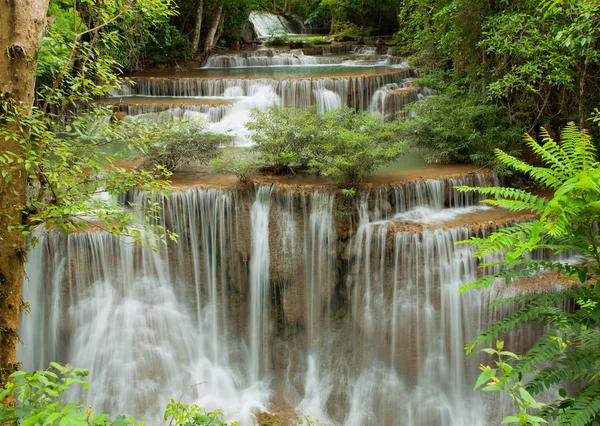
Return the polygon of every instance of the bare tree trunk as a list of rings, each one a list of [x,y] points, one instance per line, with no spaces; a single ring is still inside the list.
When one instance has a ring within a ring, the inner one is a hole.
[[[216,36],[217,31],[220,24],[223,11],[224,0],[219,0],[219,1],[215,10],[212,23],[207,35],[205,42],[204,49],[204,58],[208,57],[212,51],[217,41]]]
[[[330,28],[330,33],[328,34],[333,35],[334,33],[334,29],[336,22],[336,14],[334,13],[333,12],[332,16]]]
[[[199,47],[200,38],[201,34],[202,24],[204,9],[204,0],[199,0],[198,8],[197,9],[195,25],[193,34],[191,51],[194,56],[197,52]]]
[[[27,202],[27,173],[24,167],[15,169],[0,163],[0,384],[4,384],[8,376],[17,368],[16,359],[16,345],[18,337],[18,323],[21,304],[21,294],[26,247],[26,243],[18,231],[9,230],[10,225],[21,222],[21,207]],[[3,120],[4,113],[11,108],[18,107],[29,113],[34,99],[37,58],[41,38],[45,30],[48,0],[2,0],[0,4],[0,105],[0,126],[10,131],[13,125]],[[9,139],[0,141],[0,154],[10,152],[17,154],[23,154],[19,144]],[[6,174],[7,178],[3,178],[1,174]]]

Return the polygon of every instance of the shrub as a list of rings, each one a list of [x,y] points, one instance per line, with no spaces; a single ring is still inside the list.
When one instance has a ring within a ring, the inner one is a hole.
[[[157,137],[157,141],[149,146],[144,156],[142,168],[151,169],[157,166],[162,166],[171,172],[186,164],[194,163],[207,164],[213,159],[220,155],[219,147],[230,142],[231,138],[227,135],[207,131],[204,122],[197,120],[176,120],[171,122],[165,121],[161,128],[161,134]]]
[[[167,406],[164,416],[165,421],[171,418],[169,425],[174,426],[239,426],[238,422],[228,423],[223,422],[223,414],[220,410],[214,411],[209,411],[195,404],[189,405],[177,402],[172,398]]]
[[[235,175],[240,183],[245,184],[249,183],[252,179],[256,177],[258,170],[262,167],[262,163],[248,156],[242,155],[238,157],[219,158],[212,161],[211,164],[214,168],[216,173],[221,174],[231,174]]]
[[[316,45],[325,44],[331,44],[331,41],[326,37],[314,37],[309,39],[310,40]]]
[[[287,45],[290,43],[290,39],[286,33],[280,32],[275,32],[270,35],[269,39],[265,42],[265,45],[270,46],[282,46]]]
[[[339,42],[346,41],[358,41],[364,37],[369,35],[371,30],[368,28],[360,27],[353,23],[344,21],[337,21],[334,26],[334,32],[333,36],[334,40]]]
[[[15,405],[0,405],[0,424],[7,425],[27,424],[32,425],[53,425],[57,424],[79,426],[87,425],[108,426],[124,426],[135,423],[135,419],[127,419],[123,416],[118,416],[112,422],[107,414],[96,415],[91,407],[83,404],[69,403],[64,398],[71,387],[79,385],[87,390],[89,383],[81,379],[88,375],[88,370],[65,366],[52,362],[47,370],[30,372],[22,371],[17,371],[10,375],[9,380],[0,391],[0,402],[14,395],[19,403]],[[140,422],[138,426],[144,426]]]
[[[492,103],[482,103],[481,94],[468,93],[453,85],[449,85],[439,94],[408,106],[405,110],[411,118],[403,120],[398,123],[399,136],[413,149],[419,151],[428,162],[443,163],[456,161],[497,166],[499,165],[493,154],[494,147],[513,153],[519,145],[523,129],[512,125],[501,107]]]
[[[260,152],[264,165],[277,173],[282,173],[290,171],[292,166],[297,166],[305,169],[311,159],[308,149],[319,132],[319,118],[315,105],[303,111],[293,108],[281,108],[274,106],[265,111],[255,109],[252,113],[252,120],[245,125],[253,134],[252,138],[256,144],[255,150]]]
[[[147,40],[142,53],[145,61],[151,63],[166,63],[179,60],[191,59],[188,37],[176,27],[164,22],[159,22],[152,30],[147,32],[146,36]]]
[[[323,114],[320,118],[315,142],[308,147],[310,154],[309,167],[323,176],[330,176],[336,179],[341,187],[351,188],[362,182],[364,178],[376,171],[380,167],[386,165],[396,160],[402,154],[402,146],[395,132],[395,123],[383,123],[379,116],[365,112],[356,112],[348,106],[344,108]]]

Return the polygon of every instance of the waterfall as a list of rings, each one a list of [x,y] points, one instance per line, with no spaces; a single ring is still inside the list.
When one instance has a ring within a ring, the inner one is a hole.
[[[318,107],[318,111],[322,113],[334,110],[342,107],[342,101],[341,96],[330,90],[323,88],[321,88],[314,91],[315,102]]]
[[[265,354],[268,350],[268,318],[269,288],[270,284],[269,277],[269,265],[270,261],[269,246],[269,218],[272,187],[262,186],[257,191],[256,200],[252,207],[251,214],[251,225],[252,239],[250,273],[250,348],[251,356],[249,368],[251,382],[256,384],[268,367]]]
[[[285,52],[263,51],[258,51],[240,54],[220,55],[210,56],[204,68],[233,68],[252,67],[285,66],[314,65],[324,63],[331,63],[331,58],[318,58],[314,56],[305,55],[302,51]]]
[[[249,14],[249,20],[252,24],[259,39],[262,38],[267,38],[273,34],[290,33],[294,33],[294,32],[289,23],[284,17],[265,12],[254,11]]]
[[[503,413],[502,403],[472,390],[479,363],[489,361],[481,355],[464,356],[464,345],[497,318],[510,312],[510,307],[489,309],[489,301],[517,291],[501,286],[458,294],[458,288],[479,275],[472,247],[455,243],[493,231],[495,227],[486,222],[448,226],[450,220],[479,208],[480,196],[455,192],[453,185],[493,185],[497,179],[488,173],[408,182],[362,190],[350,201],[328,188],[261,186],[251,189],[189,189],[152,200],[163,206],[160,224],[179,235],[179,242],[160,246],[156,253],[104,232],[61,234],[50,230],[38,233],[39,244],[29,254],[23,297],[32,304],[32,317],[23,316],[19,330],[25,344],[19,347],[19,358],[28,369],[46,367],[49,360],[89,368],[91,385],[87,401],[99,412],[122,413],[157,424],[167,401],[195,383],[204,383],[187,392],[184,402],[222,410],[229,421],[239,421],[243,426],[256,424],[256,412],[280,407],[328,425],[452,426],[497,424]],[[525,348],[536,332],[535,326],[507,340]]]

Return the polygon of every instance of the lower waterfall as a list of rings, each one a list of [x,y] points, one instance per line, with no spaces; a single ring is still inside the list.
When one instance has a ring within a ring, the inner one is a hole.
[[[161,199],[163,226],[179,234],[179,242],[159,247],[157,253],[102,232],[63,234],[43,231],[29,257],[23,298],[31,303],[31,315],[22,318],[19,357],[27,369],[45,368],[50,360],[90,369],[90,389],[87,401],[99,412],[123,414],[158,425],[168,398],[177,398],[188,386],[202,383],[186,393],[185,403],[195,402],[208,409],[222,409],[227,419],[247,425],[256,424],[255,412],[280,409],[330,425],[452,426],[497,424],[499,404],[472,390],[482,356],[464,354],[464,346],[501,313],[489,308],[489,302],[509,290],[502,287],[457,294],[459,286],[477,277],[477,263],[471,247],[454,243],[490,231],[489,225],[448,228],[439,225],[398,230],[395,216],[425,205],[433,211],[474,207],[479,199],[454,193],[451,185],[492,183],[495,178],[484,174],[377,188],[360,192],[351,200],[328,190],[263,186],[247,190],[189,189]]]

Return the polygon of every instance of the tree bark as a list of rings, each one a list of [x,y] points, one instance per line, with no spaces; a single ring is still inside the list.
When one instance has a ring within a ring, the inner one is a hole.
[[[216,8],[214,14],[211,26],[207,34],[204,47],[204,58],[208,57],[214,48],[217,41],[216,37],[215,37],[220,24],[223,11],[224,0],[219,0]]]
[[[198,51],[201,33],[203,16],[204,10],[204,0],[199,0],[199,4],[197,9],[195,25],[193,34],[191,51],[194,56]]]
[[[0,5],[0,102],[3,106],[0,110],[0,127],[10,130],[13,125],[4,120],[5,111],[15,107],[22,108],[25,114],[30,113],[34,97],[37,56],[41,38],[45,30],[48,7],[48,0],[1,0]],[[17,368],[16,357],[16,345],[18,338],[18,323],[21,304],[21,294],[26,248],[26,243],[19,232],[8,230],[11,226],[22,221],[21,207],[27,202],[27,173],[24,167],[11,168],[0,162],[0,172],[6,172],[11,179],[8,183],[0,176],[0,384],[4,384],[8,376]],[[0,154],[11,152],[18,155],[22,153],[20,145],[12,140],[0,140]]]

